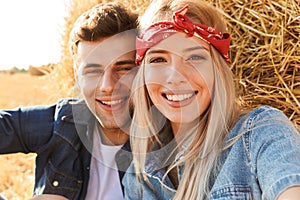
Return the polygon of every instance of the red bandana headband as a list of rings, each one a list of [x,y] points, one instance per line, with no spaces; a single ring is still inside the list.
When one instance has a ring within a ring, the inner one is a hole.
[[[174,34],[178,32],[183,32],[187,34],[187,37],[195,36],[207,42],[215,47],[225,59],[228,63],[229,61],[228,51],[230,44],[230,34],[226,33],[223,34],[211,27],[205,25],[199,24],[193,24],[191,20],[186,16],[188,10],[188,6],[186,6],[178,11],[173,15],[173,21],[164,21],[156,23],[152,25],[145,31],[143,35],[142,35],[136,39],[136,63],[139,65],[143,59],[148,49],[149,49],[163,40]]]

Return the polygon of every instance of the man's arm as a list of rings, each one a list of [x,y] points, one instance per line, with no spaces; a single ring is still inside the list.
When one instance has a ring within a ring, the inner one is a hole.
[[[46,194],[42,194],[42,195],[37,196],[30,199],[31,200],[68,200],[67,198],[59,195]]]
[[[0,154],[21,152],[26,153],[35,152],[48,141],[51,137],[53,129],[54,114],[55,110],[55,106],[36,106],[32,107],[28,107],[10,110],[0,110]]]

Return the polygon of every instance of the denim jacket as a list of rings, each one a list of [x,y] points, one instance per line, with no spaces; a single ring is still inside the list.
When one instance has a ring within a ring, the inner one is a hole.
[[[262,106],[241,117],[227,136],[224,142],[228,142],[232,139],[237,139],[233,145],[222,152],[220,156],[221,165],[217,174],[210,182],[210,192],[205,199],[210,200],[215,199],[242,200],[255,199],[253,200],[268,199],[273,200],[277,198],[281,192],[289,187],[296,186],[300,186],[300,135],[292,124],[282,112],[274,108],[267,106]],[[154,156],[150,158],[146,157],[145,173],[151,184],[151,187],[143,179],[138,183],[134,173],[134,167],[132,163],[123,179],[123,183],[125,190],[125,199],[135,199],[152,200],[157,199],[161,200],[166,199],[173,199],[176,190],[169,178],[162,179],[165,172],[165,168],[155,167],[161,165],[163,159],[159,156]],[[183,169],[184,168],[178,167],[178,177],[180,181]],[[184,156],[184,150],[176,155],[178,160]]]
[[[37,106],[21,108],[13,110],[6,110],[0,111],[0,154],[23,152],[24,153],[36,153],[35,180],[34,191],[34,195],[45,194],[56,194],[64,196],[69,199],[84,199],[86,195],[89,178],[90,163],[91,159],[93,130],[96,119],[91,113],[84,102],[73,99],[62,99],[57,104],[49,106]],[[121,169],[120,174],[120,181],[124,173]],[[129,142],[121,148],[128,148]]]

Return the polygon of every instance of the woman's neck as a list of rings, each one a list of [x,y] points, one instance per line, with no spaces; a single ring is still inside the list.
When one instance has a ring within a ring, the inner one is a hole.
[[[192,135],[199,126],[199,119],[197,119],[192,122],[188,123],[175,123],[171,122],[171,125],[174,136],[176,140],[177,144],[179,144],[183,142],[183,140],[188,140],[186,139],[191,138],[187,136],[192,136]]]

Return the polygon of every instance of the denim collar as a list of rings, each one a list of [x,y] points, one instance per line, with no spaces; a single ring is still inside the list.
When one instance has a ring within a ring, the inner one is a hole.
[[[67,122],[72,123],[83,125],[88,125],[91,121],[95,120],[95,118],[93,114],[91,113],[84,100],[75,100],[69,102],[71,106],[66,107],[64,111],[65,115],[61,118],[62,120]]]
[[[61,102],[57,105],[56,112],[57,118],[62,120],[57,120],[56,128],[58,133],[64,131],[64,127],[68,127],[67,123],[68,124],[73,125],[75,129],[76,135],[72,134],[59,134],[72,144],[76,141],[76,136],[78,136],[81,142],[91,154],[92,150],[93,138],[93,132],[96,119],[87,106],[84,100],[72,99],[68,99]],[[80,144],[76,142],[76,144]]]
[[[174,159],[176,152],[176,142],[173,135],[172,130],[170,125],[166,125],[163,129],[159,134],[158,137],[161,143],[155,142],[152,146],[146,158],[145,169],[145,171],[144,171],[146,175],[152,178],[156,178],[165,188],[174,192],[176,190],[171,181],[167,176],[163,179],[163,177],[166,171],[167,166],[169,166],[174,160]]]

